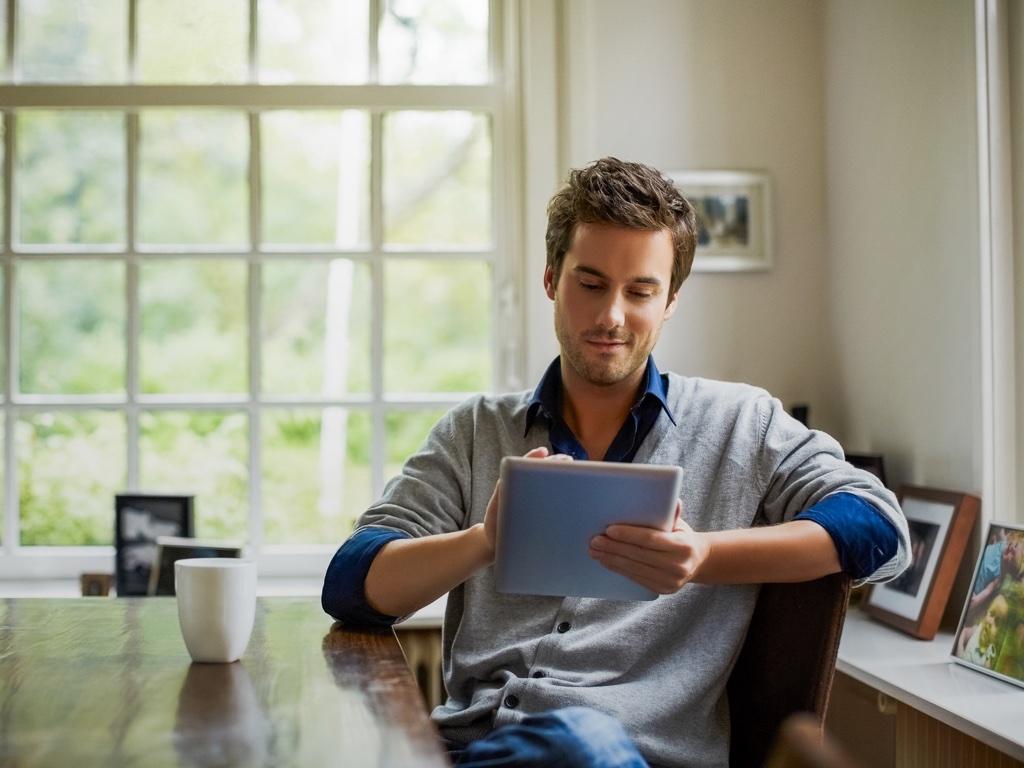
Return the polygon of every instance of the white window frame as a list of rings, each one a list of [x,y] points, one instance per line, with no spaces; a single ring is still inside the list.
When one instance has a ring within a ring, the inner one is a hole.
[[[6,378],[3,397],[4,479],[3,543],[0,549],[0,579],[67,578],[88,571],[113,572],[114,547],[21,547],[15,427],[19,416],[32,411],[111,410],[126,413],[126,491],[139,490],[139,415],[143,410],[218,409],[246,410],[249,420],[249,546],[262,576],[320,576],[340,541],[311,546],[264,546],[261,501],[260,415],[265,408],[351,406],[369,410],[372,418],[371,476],[374,496],[384,488],[385,414],[399,410],[452,406],[470,393],[454,393],[390,396],[383,392],[383,265],[389,254],[409,258],[470,258],[492,266],[492,381],[496,391],[524,388],[521,238],[521,155],[519,59],[519,14],[515,3],[489,0],[491,82],[481,85],[423,86],[389,85],[223,85],[197,86],[139,85],[85,86],[0,84],[4,136],[2,269],[4,275],[3,332]],[[110,258],[127,264],[126,391],[125,396],[49,396],[17,394],[15,276],[18,263],[43,255],[38,248],[13,249],[13,170],[15,159],[14,113],[21,108],[85,108],[123,111],[126,119],[127,219],[126,246],[122,249],[72,247],[44,253],[46,258]],[[249,177],[249,249],[137,249],[135,242],[139,110],[152,107],[233,108],[247,113],[250,136]],[[260,111],[292,108],[302,110],[355,108],[369,111],[371,123],[371,242],[368,250],[257,247],[262,217],[259,172]],[[261,394],[260,301],[262,264],[293,255],[326,259],[340,257],[370,264],[372,281],[371,394],[342,399],[272,397]],[[429,250],[384,247],[381,204],[382,115],[398,109],[466,109],[489,116],[491,126],[493,243],[489,249]],[[235,256],[248,263],[249,390],[244,396],[145,396],[139,393],[139,337],[138,270],[145,260],[182,254],[204,257]],[[384,0],[370,0],[370,82],[377,80],[377,31]],[[15,0],[7,0],[7,71],[15,81]],[[257,0],[249,0],[249,72],[255,72]],[[136,50],[136,0],[128,0],[129,73]]]

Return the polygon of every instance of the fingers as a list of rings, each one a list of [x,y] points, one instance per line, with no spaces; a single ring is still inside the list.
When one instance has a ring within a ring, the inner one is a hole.
[[[690,530],[686,523],[680,521],[685,528],[677,528],[673,533],[643,526],[617,524],[609,526],[604,532],[604,536],[610,540],[640,547],[648,550],[667,551],[675,551],[678,547],[679,540],[675,533],[680,530],[685,531]]]
[[[566,454],[552,454],[548,448],[542,446],[531,450],[524,454],[525,458],[545,459],[565,461],[572,461],[573,457]]]
[[[603,535],[599,535],[590,540],[590,548],[592,555],[612,555],[647,564],[663,569],[674,569],[676,565],[690,557],[693,551],[692,547],[684,541],[673,540],[670,548],[659,549],[618,541]]]
[[[591,550],[591,555],[605,567],[630,579],[659,594],[670,594],[679,590],[691,577],[691,573],[682,563],[673,563],[664,568],[649,562],[641,562],[628,557],[603,551]]]

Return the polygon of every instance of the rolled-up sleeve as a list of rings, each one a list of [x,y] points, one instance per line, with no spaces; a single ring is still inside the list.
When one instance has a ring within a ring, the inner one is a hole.
[[[400,618],[380,613],[370,606],[365,596],[365,581],[374,559],[382,548],[391,541],[407,538],[408,533],[378,528],[363,528],[352,535],[337,551],[328,566],[322,590],[321,601],[324,611],[347,626],[355,628],[381,628],[391,626]]]
[[[846,461],[841,446],[826,433],[809,429],[786,413],[779,400],[765,395],[758,404],[761,429],[758,476],[763,488],[762,515],[770,523],[789,521],[835,494],[851,494],[871,506],[866,510],[862,508],[857,513],[876,513],[894,529],[897,540],[895,551],[868,574],[850,573],[858,581],[884,582],[899,575],[910,563],[910,543],[906,519],[895,496],[872,474],[855,468]],[[876,539],[855,542],[859,551],[874,552],[876,546],[885,553],[888,528],[860,527],[859,533]]]

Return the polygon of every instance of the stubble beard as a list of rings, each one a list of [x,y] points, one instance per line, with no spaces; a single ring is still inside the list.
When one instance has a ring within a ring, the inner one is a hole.
[[[635,336],[624,334],[612,335],[593,330],[575,337],[565,325],[556,306],[555,319],[555,329],[561,352],[577,375],[588,383],[600,386],[611,386],[626,380],[645,364],[650,350],[637,348]],[[603,361],[595,361],[589,358],[586,353],[587,339],[624,340],[628,348],[633,349],[625,358]]]

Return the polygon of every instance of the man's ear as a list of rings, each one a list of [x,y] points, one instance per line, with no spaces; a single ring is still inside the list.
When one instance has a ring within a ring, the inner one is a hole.
[[[663,317],[663,321],[667,320],[672,317],[677,308],[679,295],[679,291],[678,288],[668,303]]]
[[[555,298],[555,274],[553,268],[548,265],[545,269],[543,278],[545,291],[549,299],[554,300]]]

